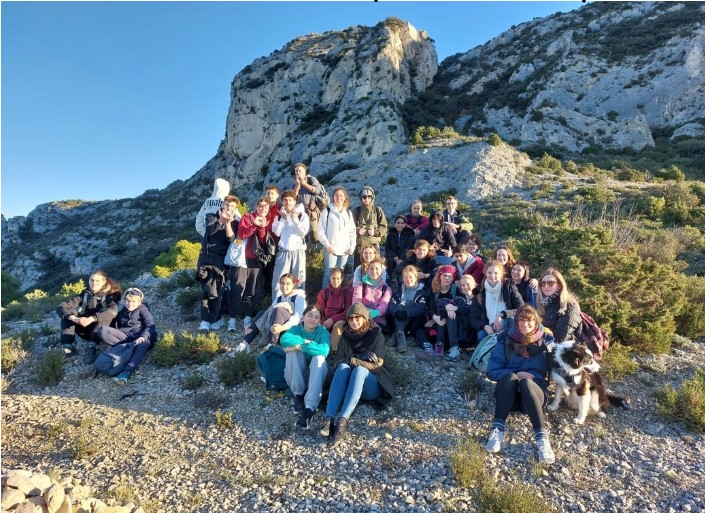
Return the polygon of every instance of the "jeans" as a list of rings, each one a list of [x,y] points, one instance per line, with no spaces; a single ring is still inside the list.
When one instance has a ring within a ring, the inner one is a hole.
[[[115,328],[104,326],[100,326],[96,332],[96,336],[99,341],[103,341],[111,347],[127,341],[128,334]],[[124,370],[131,372],[131,373],[135,371],[152,345],[147,341],[145,341],[135,345],[133,354],[126,366]]]
[[[340,363],[337,368],[330,388],[326,413],[326,417],[335,417],[342,402],[342,407],[339,417],[349,419],[356,406],[360,399],[367,400],[373,400],[381,397],[381,389],[378,382],[377,377],[364,367],[360,366],[350,367],[348,364]]]
[[[337,255],[328,253],[327,249],[324,249],[323,262],[324,270],[322,285],[323,290],[328,286],[331,270],[336,267],[342,268],[345,273],[345,266],[348,259],[348,255]]]

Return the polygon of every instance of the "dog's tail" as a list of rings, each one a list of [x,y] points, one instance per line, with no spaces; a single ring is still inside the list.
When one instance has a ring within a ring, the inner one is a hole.
[[[620,407],[624,409],[630,409],[631,399],[630,397],[622,394],[619,394],[610,389],[606,389],[606,394],[608,401],[611,405],[616,407]]]

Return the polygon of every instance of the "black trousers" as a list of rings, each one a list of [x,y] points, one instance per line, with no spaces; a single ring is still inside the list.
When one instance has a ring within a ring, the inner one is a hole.
[[[529,416],[532,425],[534,429],[543,428],[544,424],[543,407],[546,401],[546,396],[542,388],[530,379],[519,379],[515,373],[509,373],[502,378],[497,382],[495,390],[495,397],[496,401],[495,410],[495,418],[505,421],[510,411],[517,411],[525,413]]]

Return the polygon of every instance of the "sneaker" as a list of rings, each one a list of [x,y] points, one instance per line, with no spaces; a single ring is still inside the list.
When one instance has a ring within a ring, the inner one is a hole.
[[[550,441],[546,438],[542,438],[537,441],[538,457],[540,463],[551,464],[555,463],[555,455],[550,444]]]
[[[504,436],[504,432],[497,428],[493,428],[491,432],[485,447],[488,452],[492,453],[496,453],[500,451],[503,443]]]
[[[95,361],[97,357],[97,348],[96,344],[90,344],[83,356],[83,363],[86,365],[92,365]]]
[[[199,327],[198,326],[198,331],[202,331],[208,332],[211,328],[211,326],[209,322],[205,321],[201,321]]]
[[[326,417],[320,430],[320,434],[325,437],[329,437],[331,436],[333,431],[334,431],[334,427],[333,418],[331,417]]]
[[[300,413],[300,414],[304,412],[306,407],[305,406],[304,396],[302,395],[295,395],[292,401],[294,408],[295,413]]]
[[[314,415],[314,411],[308,408],[307,408],[302,412],[301,412],[300,416],[296,423],[296,426],[307,430],[310,428],[311,422]]]
[[[451,347],[448,355],[449,359],[455,361],[459,358],[460,354],[460,352],[459,347],[455,346]]]
[[[131,374],[129,371],[124,371],[119,374],[112,379],[119,384],[124,385],[126,385]]]
[[[210,330],[216,331],[222,329],[224,325],[224,321],[223,318],[222,318],[213,323],[210,324]]]
[[[227,332],[234,332],[237,330],[237,326],[236,319],[234,318],[230,318],[228,322]]]
[[[251,326],[252,322],[252,318],[249,316],[245,316],[244,319],[243,323],[246,328]]]
[[[62,350],[64,354],[65,357],[72,357],[76,355],[77,354],[77,350],[74,344],[62,344]]]
[[[250,344],[243,340],[235,347],[234,352],[239,353],[243,352],[246,353],[250,353],[252,350]]]
[[[408,350],[408,346],[405,334],[402,330],[397,330],[397,338],[398,342],[397,349],[399,353],[404,353]]]
[[[432,344],[428,342],[424,342],[423,345],[423,351],[427,353],[434,354],[435,354],[434,348]]]

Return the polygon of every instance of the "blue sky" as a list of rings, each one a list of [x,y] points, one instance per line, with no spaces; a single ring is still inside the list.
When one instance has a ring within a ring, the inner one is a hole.
[[[344,2],[2,2],[1,211],[6,217],[25,215],[38,204],[65,199],[103,200],[138,196],[147,189],[162,188],[177,179],[188,179],[214,155],[224,132],[232,78],[247,64],[280,48],[299,35],[343,29],[356,25],[374,25],[389,16],[396,16],[429,33],[435,41],[439,60],[480,45],[516,24],[581,6],[581,2],[404,2],[367,0]]]

